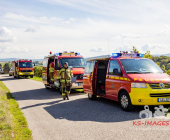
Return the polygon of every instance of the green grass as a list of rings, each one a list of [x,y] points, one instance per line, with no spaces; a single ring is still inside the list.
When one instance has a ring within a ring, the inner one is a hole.
[[[42,81],[42,77],[39,77],[33,76],[33,78],[27,77],[30,79],[38,81]]]
[[[19,140],[32,140],[32,135],[31,130],[28,129],[28,127],[27,122],[20,109],[18,104],[15,99],[14,99],[12,95],[5,85],[0,80],[0,139],[5,140],[7,139],[8,140],[14,139]]]

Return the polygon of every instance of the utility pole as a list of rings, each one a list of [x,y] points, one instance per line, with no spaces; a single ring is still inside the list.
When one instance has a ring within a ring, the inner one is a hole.
[[[108,55],[109,53],[109,37],[108,39]]]

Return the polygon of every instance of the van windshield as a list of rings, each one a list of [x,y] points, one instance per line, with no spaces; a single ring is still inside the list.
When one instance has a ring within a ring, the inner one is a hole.
[[[19,67],[22,68],[28,68],[33,67],[32,62],[19,62]]]
[[[131,73],[135,74],[144,73],[163,73],[162,69],[155,63],[152,60],[148,59],[122,59],[120,60],[124,69],[126,73],[130,74]]]
[[[60,63],[62,68],[63,67],[65,62],[68,62],[68,66],[71,68],[80,68],[78,67],[82,68],[80,67],[85,67],[85,63],[84,58],[60,58]]]

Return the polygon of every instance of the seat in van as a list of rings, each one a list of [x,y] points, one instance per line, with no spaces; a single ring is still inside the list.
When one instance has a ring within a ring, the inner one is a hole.
[[[99,84],[105,84],[106,72],[107,68],[103,62],[100,62],[98,66],[97,75],[97,80]]]

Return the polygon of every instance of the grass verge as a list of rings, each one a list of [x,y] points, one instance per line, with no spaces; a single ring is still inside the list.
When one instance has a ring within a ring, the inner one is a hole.
[[[38,77],[34,76],[33,78],[29,77],[27,78],[30,79],[38,81],[42,81],[42,77]]]
[[[18,104],[6,86],[0,80],[0,139],[4,140],[9,139],[9,140],[13,139],[20,140],[32,140],[32,134],[30,129],[28,129],[27,121],[26,120],[21,111]]]

